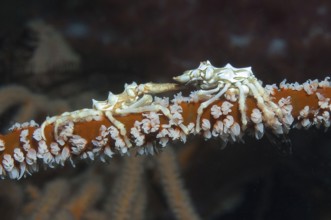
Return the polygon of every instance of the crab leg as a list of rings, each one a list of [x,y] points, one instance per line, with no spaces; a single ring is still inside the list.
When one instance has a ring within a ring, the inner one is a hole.
[[[111,112],[112,111],[105,111],[105,114],[106,116],[112,124],[120,130],[120,133],[123,137],[124,141],[128,147],[131,147],[132,145],[128,137],[127,138],[127,134],[125,126],[123,123],[114,118]]]
[[[247,94],[248,93],[245,93],[243,86],[240,82],[238,82],[235,84],[239,91],[239,110],[241,114],[242,128],[242,130],[245,130],[247,125],[246,107],[246,106],[245,102]]]
[[[116,112],[117,114],[126,115],[124,114],[136,113],[140,113],[150,111],[156,112],[161,111],[170,121],[173,117],[168,108],[164,107],[160,105],[150,105],[148,106],[142,106],[133,108],[130,106],[129,108],[121,109],[117,109]],[[190,133],[189,132],[188,127],[183,124],[182,124],[177,125],[181,128],[186,135]]]
[[[202,103],[199,107],[197,113],[196,128],[196,132],[199,133],[201,129],[200,124],[201,117],[204,109],[208,107],[210,104],[214,102],[222,96],[229,88],[231,84],[230,83],[226,83],[221,91],[218,92],[215,96],[208,100]],[[221,86],[219,85],[217,88],[218,88]]]
[[[257,102],[257,106],[262,110],[264,117],[265,120],[268,125],[272,125],[275,124],[275,120],[276,118],[274,117],[275,115],[274,111],[270,111],[272,110],[267,106],[265,101],[266,101],[263,97],[258,91],[256,87],[251,83],[244,84],[247,85],[252,93]]]

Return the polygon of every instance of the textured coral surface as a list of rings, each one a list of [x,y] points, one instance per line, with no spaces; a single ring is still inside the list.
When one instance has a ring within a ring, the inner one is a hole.
[[[329,58],[331,50],[330,16],[331,4],[327,1],[275,1],[271,2],[238,0],[234,1],[114,1],[72,1],[54,2],[39,1],[29,2],[1,1],[0,13],[3,17],[0,22],[1,109],[0,126],[3,134],[16,121],[22,122],[33,119],[40,123],[47,116],[91,106],[91,99],[104,100],[108,91],[121,92],[125,83],[138,82],[168,82],[173,76],[181,74],[185,70],[195,68],[200,61],[209,59],[219,67],[229,63],[239,67],[252,66],[256,76],[265,83],[280,83],[285,77],[291,82],[297,81],[301,83],[308,79],[323,79],[331,73]],[[252,138],[245,139],[245,143],[233,144],[221,151],[219,141],[205,141],[201,138],[190,139],[186,145],[180,144],[172,146],[176,153],[185,191],[189,195],[198,214],[205,219],[330,219],[330,171],[331,167],[330,132],[316,129],[292,131],[289,136],[292,142],[292,154],[283,154],[285,148],[277,138],[271,137],[257,141]],[[97,162],[76,164],[75,170],[70,164],[62,168],[40,172],[18,182],[6,180],[0,182],[0,201],[1,219],[104,219],[117,213],[127,212],[126,216],[140,216],[144,219],[174,219],[178,210],[167,203],[168,199],[164,189],[171,192],[159,169],[165,164],[156,156],[145,158],[143,162],[131,162],[138,167],[135,174],[123,158],[117,157],[111,160],[108,165]],[[130,196],[123,194],[124,201],[117,198],[123,183],[136,180],[136,185],[127,185],[122,187],[135,192]],[[121,207],[112,205],[121,203]]]

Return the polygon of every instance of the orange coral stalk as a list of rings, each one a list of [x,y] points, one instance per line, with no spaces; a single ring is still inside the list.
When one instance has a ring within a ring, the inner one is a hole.
[[[257,139],[261,139],[266,129],[277,135],[285,134],[292,128],[308,128],[313,125],[318,127],[322,125],[326,127],[330,126],[330,106],[331,88],[328,78],[323,81],[308,81],[302,85],[281,83],[279,88],[274,85],[261,88],[260,97],[253,93],[248,93],[244,100],[244,113],[239,103],[238,93],[234,92],[233,87],[211,104],[204,107],[200,120],[198,114],[200,108],[212,95],[208,94],[197,96],[197,92],[192,92],[190,96],[186,97],[179,93],[169,102],[168,98],[153,97],[152,101],[146,106],[136,108],[131,112],[118,114],[114,110],[110,116],[109,110],[85,109],[60,115],[47,120],[41,127],[33,122],[13,125],[8,134],[0,135],[0,174],[2,178],[8,177],[12,179],[17,179],[37,171],[41,164],[52,168],[58,165],[63,165],[68,161],[72,162],[78,159],[86,159],[93,160],[98,157],[103,161],[115,154],[125,154],[133,147],[138,154],[152,154],[160,148],[164,147],[170,141],[178,140],[185,142],[189,135],[202,135],[205,139],[214,138],[220,138],[224,143],[240,141],[245,134],[253,134]],[[201,123],[200,130],[196,129],[197,122]],[[259,84],[255,87],[259,89]]]

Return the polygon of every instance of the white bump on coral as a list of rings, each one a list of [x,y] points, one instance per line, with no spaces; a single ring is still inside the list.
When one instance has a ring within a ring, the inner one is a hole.
[[[71,149],[73,154],[74,154],[78,155],[84,151],[87,144],[87,140],[78,135],[73,135],[69,140],[70,144],[72,145]]]
[[[7,130],[12,131],[16,130],[21,129],[21,124],[16,122],[16,123],[11,126],[11,127]]]
[[[231,88],[227,90],[224,95],[225,99],[229,100],[227,101],[236,102],[238,99],[238,89],[232,88]]]
[[[199,102],[200,99],[199,92],[198,90],[194,90],[196,91],[191,91],[190,96],[189,94],[190,100],[190,102],[194,102],[195,103]]]
[[[226,115],[232,111],[231,108],[231,107],[234,105],[229,102],[225,101],[222,103],[222,104],[221,108],[224,115]]]
[[[310,95],[312,94],[317,90],[318,86],[318,80],[308,80],[304,83],[303,84],[303,88],[309,96]]]
[[[262,114],[260,110],[256,108],[255,107],[252,111],[251,116],[251,120],[256,124],[261,123],[262,121]]]
[[[166,108],[169,106],[169,97],[165,97],[161,98],[159,97],[155,97],[154,99],[154,103],[158,105],[160,105]]]
[[[230,128],[233,124],[234,123],[234,119],[233,116],[229,115],[227,115],[225,119],[223,121],[223,125],[224,125],[223,129],[224,133],[228,133]]]
[[[214,119],[218,119],[222,114],[221,107],[220,107],[217,105],[213,105],[211,108],[211,115],[212,115]]]
[[[45,141],[43,140],[42,140],[38,142],[38,155],[36,155],[40,158],[41,158],[44,156],[42,155],[48,152],[48,149]]]
[[[168,134],[171,139],[172,137],[172,140],[176,140],[180,138],[181,137],[180,133],[181,131],[179,129],[175,128],[170,128],[168,129],[169,133],[170,134]]]
[[[309,110],[309,106],[305,106],[304,109],[302,109],[299,113],[298,120],[301,120],[300,123],[297,124],[297,127],[300,128],[301,126],[305,128],[306,129],[308,129],[312,124],[309,118],[308,117],[310,112]]]
[[[16,161],[21,163],[22,162],[25,160],[25,157],[23,153],[20,148],[15,148],[14,151],[14,156],[13,154],[15,161],[16,159]]]
[[[233,141],[236,141],[237,139],[237,137],[239,137],[241,133],[239,132],[241,131],[240,126],[236,121],[231,127],[231,129],[230,127],[231,132],[230,134]]]
[[[299,114],[301,115],[298,117],[298,119],[303,118],[304,118],[308,117],[309,111],[309,106],[305,106],[304,109],[301,110]]]
[[[105,146],[104,153],[104,154],[110,158],[112,158],[112,155],[114,155],[114,153],[108,145],[106,148]]]
[[[290,127],[294,121],[294,119],[291,113],[293,109],[293,106],[291,104],[291,97],[289,96],[286,98],[281,98],[278,102],[278,104],[282,112],[283,118],[282,116],[282,121],[284,125],[285,132],[287,133],[289,131]]]
[[[330,98],[326,98],[321,94],[317,92],[316,95],[319,101],[318,100],[318,104],[321,109],[325,109],[329,108],[329,104]]]
[[[331,86],[330,83],[330,77],[326,77],[323,81],[319,82],[319,87],[323,88],[328,87],[330,87]]]
[[[205,139],[210,139],[212,134],[211,133],[210,129],[211,127],[210,121],[206,119],[204,119],[203,118],[201,127],[204,132],[203,135]]]
[[[39,128],[35,129],[35,131],[33,133],[33,138],[37,141],[41,141],[42,139],[41,133],[41,129]]]
[[[277,88],[276,84],[271,84],[273,85],[266,85],[264,88],[265,90],[268,95],[274,95],[275,94],[275,90],[278,90],[278,86]]]
[[[255,125],[255,138],[259,140],[260,139],[263,137],[264,133],[264,127],[263,123],[259,123]]]
[[[5,149],[5,144],[4,140],[0,139],[0,151],[4,151]]]
[[[5,170],[9,172],[13,170],[12,169],[14,168],[14,161],[11,155],[9,154],[4,154],[3,157],[3,159],[2,163]]]
[[[222,134],[223,134],[223,122],[219,120],[217,121],[216,122],[213,127],[212,134],[215,138],[216,137]]]
[[[32,165],[36,163],[37,159],[37,153],[35,149],[31,148],[27,151],[26,157],[26,161],[28,165]]]
[[[279,87],[282,89],[287,89],[288,87],[286,81],[288,80],[284,79],[280,84]]]
[[[178,92],[180,93],[175,94],[173,99],[170,101],[175,104],[180,104],[180,103],[189,101],[190,100],[186,97],[183,97],[182,94],[182,92]]]
[[[64,163],[67,159],[71,157],[71,155],[70,151],[68,147],[64,147],[62,150],[61,155],[61,160],[60,162],[63,167],[64,165]]]
[[[159,140],[159,144],[163,147],[165,147],[169,140],[169,133],[167,129],[162,129],[156,136],[156,138],[160,139]]]
[[[134,137],[134,141],[137,146],[142,146],[145,142],[145,135],[141,133],[140,128],[136,126],[135,126],[133,127],[132,127],[130,132],[133,137]]]

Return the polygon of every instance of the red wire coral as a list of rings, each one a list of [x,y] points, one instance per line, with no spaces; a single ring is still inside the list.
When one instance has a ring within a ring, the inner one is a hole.
[[[137,154],[153,154],[169,142],[178,140],[185,143],[188,135],[200,135],[206,139],[219,138],[223,143],[241,141],[245,134],[251,134],[257,139],[262,138],[266,131],[279,135],[287,134],[292,128],[329,127],[331,107],[330,103],[331,91],[329,77],[322,81],[310,80],[302,84],[296,83],[289,84],[284,81],[278,86],[274,85],[268,85],[263,87],[261,82],[256,79],[250,68],[235,68],[230,65],[220,68],[216,68],[207,61],[201,63],[197,69],[188,71],[175,79],[182,83],[193,84],[197,90],[192,92],[187,96],[182,95],[182,91],[174,95],[170,101],[168,97],[159,98],[153,94],[181,89],[186,87],[171,83],[159,84],[150,83],[138,85],[134,83],[126,86],[124,92],[116,95],[111,93],[106,101],[94,101],[92,109],[84,109],[49,118],[40,126],[33,121],[13,125],[8,134],[0,135],[0,174],[2,178],[17,179],[37,171],[42,166],[53,167],[63,165],[69,160],[73,164],[76,159],[86,159],[93,160],[97,158],[104,161],[116,154],[124,155],[129,153],[131,148],[136,149]]]

